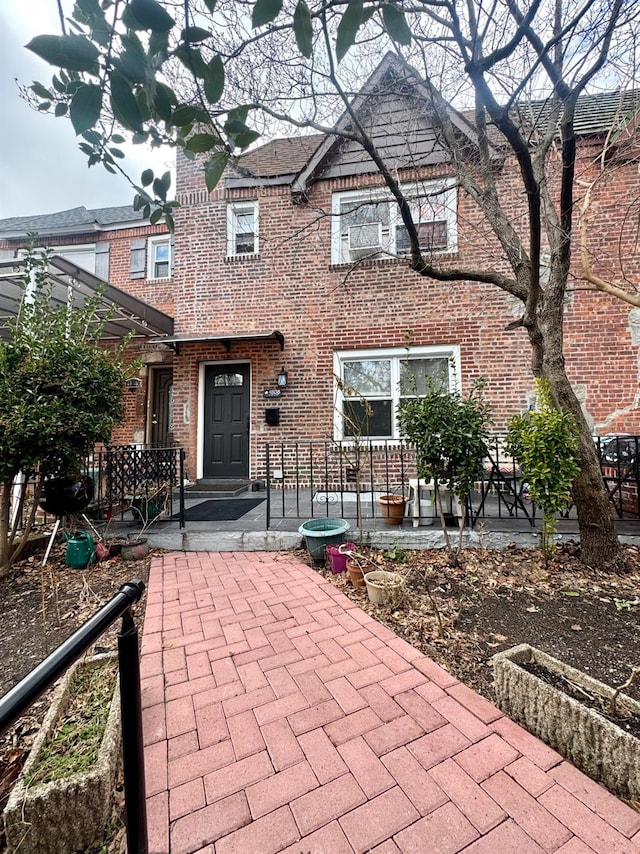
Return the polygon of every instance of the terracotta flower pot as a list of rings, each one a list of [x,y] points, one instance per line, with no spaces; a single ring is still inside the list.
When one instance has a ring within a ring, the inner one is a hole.
[[[378,497],[383,521],[389,525],[399,525],[401,524],[405,514],[406,501],[404,497],[400,495],[389,494]]]
[[[354,588],[365,588],[364,570],[355,560],[348,559],[346,565],[350,580]]]

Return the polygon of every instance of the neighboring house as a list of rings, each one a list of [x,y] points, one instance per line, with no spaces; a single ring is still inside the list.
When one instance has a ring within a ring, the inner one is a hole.
[[[243,156],[211,195],[205,189],[201,164],[178,155],[175,246],[160,226],[150,227],[129,209],[112,209],[0,221],[0,250],[16,250],[29,230],[63,249],[94,247],[96,274],[105,277],[104,244],[109,244],[109,282],[173,317],[173,331],[136,345],[146,365],[143,388],[134,394],[119,441],[176,441],[187,450],[187,474],[192,478],[264,478],[266,442],[349,438],[368,405],[367,430],[372,439],[400,439],[395,408],[408,387],[420,394],[429,376],[465,391],[478,377],[484,377],[497,428],[503,428],[511,415],[527,408],[534,398],[528,338],[518,322],[523,306],[493,286],[464,281],[443,283],[417,275],[407,264],[408,236],[371,160],[356,144],[334,137],[306,136],[272,141]],[[501,252],[478,212],[454,181],[439,134],[415,88],[396,79],[393,63],[385,59],[353,104],[409,196],[423,246],[433,257],[468,267],[500,265]],[[565,307],[567,372],[597,433],[638,432],[640,311],[604,295],[588,291],[577,277]],[[621,232],[629,209],[619,200],[640,198],[640,179],[634,157],[622,158],[617,171],[591,215],[590,248],[601,275],[620,278],[613,243]],[[617,109],[615,95],[583,100],[579,121],[581,178],[594,175],[593,164]],[[640,265],[634,244],[623,245],[626,273],[640,283]],[[457,131],[473,148],[474,132],[465,116],[452,112]],[[515,165],[496,156],[498,180],[511,181]],[[516,181],[511,216],[517,224],[524,209],[520,186]]]
[[[172,441],[171,420],[172,353],[165,347],[148,343],[154,339],[173,330],[174,295],[173,276],[173,238],[162,225],[150,226],[130,205],[88,210],[82,207],[56,213],[0,220],[0,321],[19,294],[20,268],[10,263],[21,258],[30,236],[34,237],[36,244],[49,246],[53,256],[50,269],[58,284],[60,299],[67,299],[67,283],[76,287],[80,299],[96,290],[102,281],[110,283],[104,302],[116,308],[105,334],[105,344],[133,333],[132,350],[147,366],[142,372],[142,387],[126,395],[126,421],[113,437],[115,442],[152,442],[162,444]]]

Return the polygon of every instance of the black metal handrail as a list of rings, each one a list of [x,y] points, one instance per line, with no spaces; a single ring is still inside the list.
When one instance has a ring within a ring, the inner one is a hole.
[[[131,607],[140,600],[145,587],[141,580],[135,579],[122,585],[114,597],[16,685],[0,698],[0,738],[30,707],[119,617],[123,617],[121,630],[118,634],[118,649],[121,707],[123,767],[128,854],[147,854],[146,794],[145,790],[138,634]]]

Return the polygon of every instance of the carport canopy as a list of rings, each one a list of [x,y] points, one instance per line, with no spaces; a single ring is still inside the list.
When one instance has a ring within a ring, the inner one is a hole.
[[[100,296],[97,315],[107,319],[102,335],[102,340],[120,340],[131,334],[136,338],[153,338],[173,334],[174,325],[173,318],[154,308],[145,302],[110,284],[105,284],[96,276],[74,263],[55,254],[48,261],[47,274],[51,284],[51,303],[54,308],[70,305],[83,306],[87,300]],[[0,337],[7,338],[7,320],[16,316],[25,292],[24,281],[27,263],[21,259],[0,263]]]

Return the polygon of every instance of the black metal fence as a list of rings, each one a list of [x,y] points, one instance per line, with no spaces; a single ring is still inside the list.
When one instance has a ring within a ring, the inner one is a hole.
[[[118,650],[121,708],[123,766],[127,839],[127,849],[130,854],[147,854],[147,833],[139,657],[138,634],[132,611],[133,605],[140,600],[145,586],[142,581],[135,579],[121,586],[112,599],[22,680],[0,699],[0,737],[4,734],[65,671],[90,648],[93,643],[121,616],[122,624],[118,637]]]
[[[429,501],[433,504],[433,493],[424,482],[418,483],[414,448],[401,441],[384,440],[359,443],[324,441],[269,442],[266,447],[267,493],[267,528],[275,521],[286,517],[303,519],[316,516],[339,516],[346,519],[375,519],[383,516],[377,500],[383,494],[400,494],[409,501],[409,514],[419,518],[430,512]],[[465,511],[468,523],[487,518],[520,519],[534,527],[541,513],[530,498],[526,476],[518,462],[504,451],[504,435],[494,435],[486,444],[486,452],[477,481],[469,497]],[[594,442],[600,461],[603,478],[616,518],[640,522],[640,436],[616,437],[595,437]],[[576,514],[570,500],[563,516],[568,519]]]
[[[173,516],[177,501],[180,526],[184,528],[184,469],[185,451],[179,447],[158,447],[146,445],[114,445],[98,449],[84,461],[77,475],[77,484],[90,483],[90,494],[81,511],[92,521],[107,521],[134,507],[148,507],[153,500],[166,518]],[[17,521],[18,530],[22,529],[30,511],[33,498],[36,493],[36,480],[30,480],[25,485],[27,500],[20,506],[18,498],[21,482],[17,482],[11,508],[20,515]],[[53,514],[62,515],[41,497],[41,503],[35,518],[36,526],[50,523]],[[137,521],[148,521],[147,515],[139,512]],[[74,480],[69,478],[70,490],[74,485]],[[46,494],[47,480],[43,487]]]

